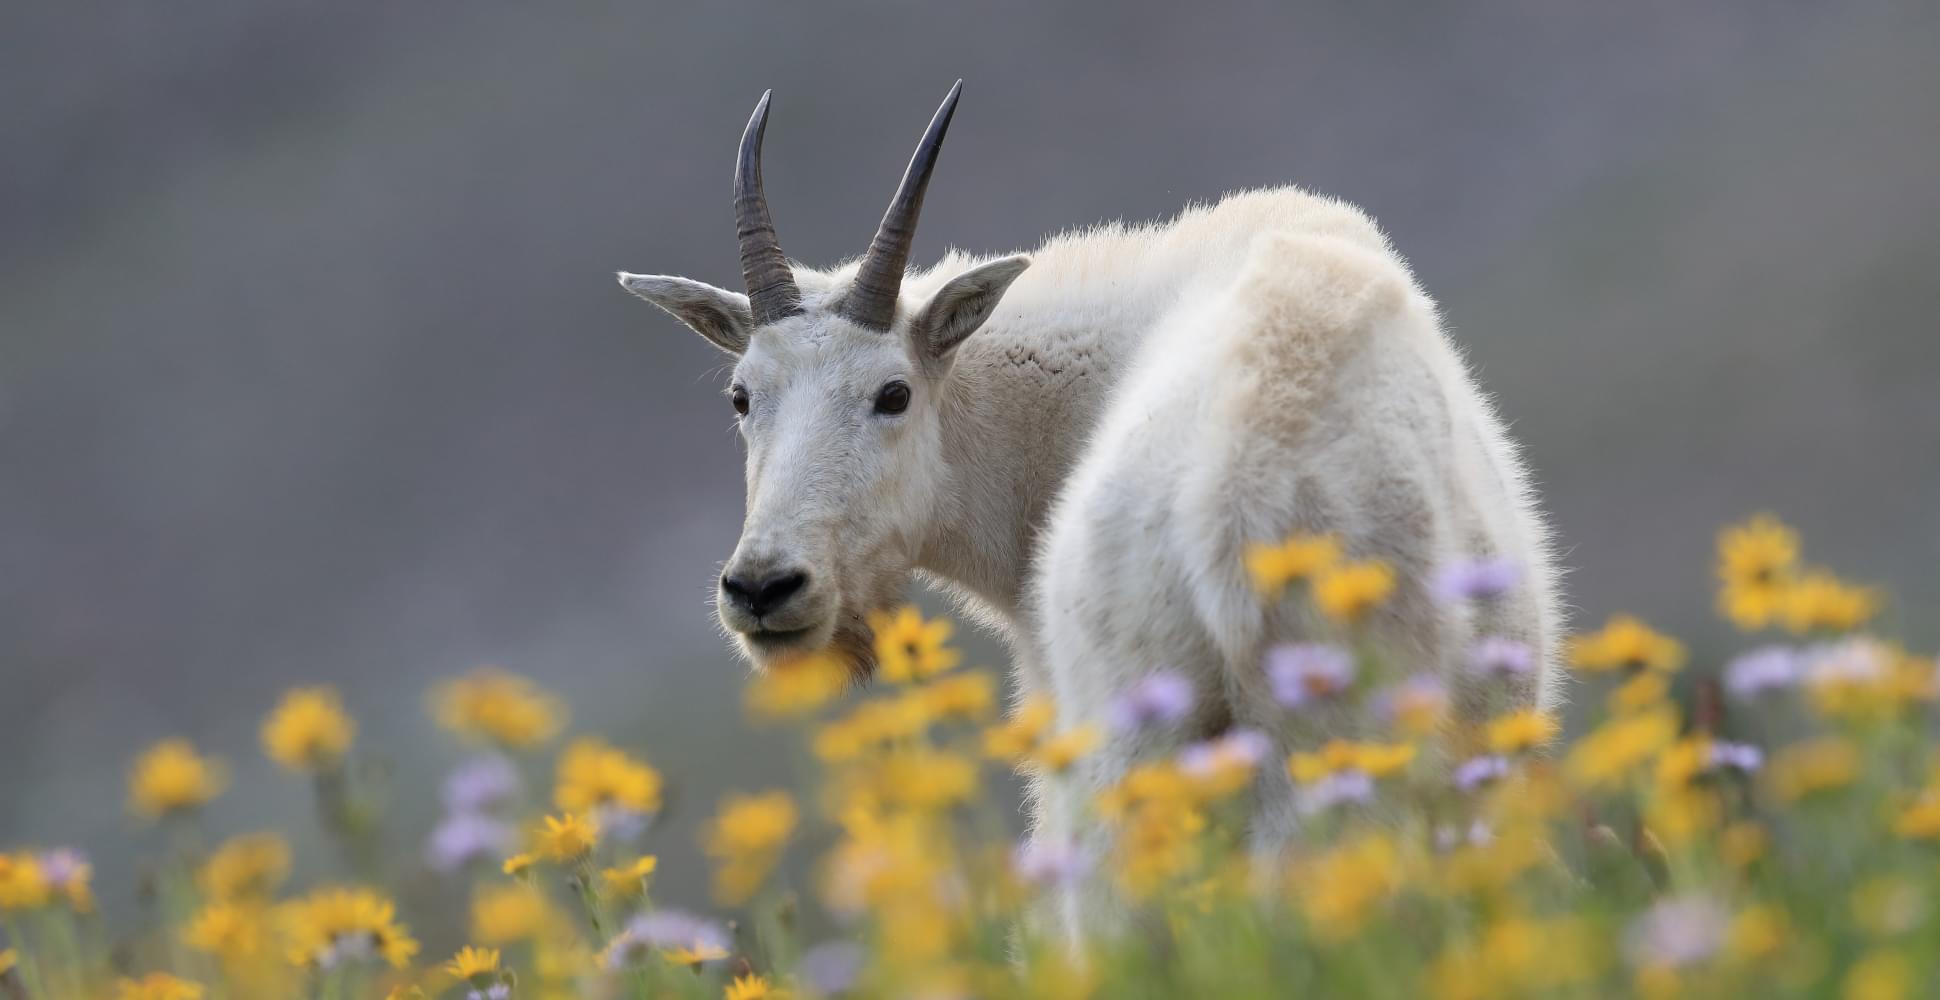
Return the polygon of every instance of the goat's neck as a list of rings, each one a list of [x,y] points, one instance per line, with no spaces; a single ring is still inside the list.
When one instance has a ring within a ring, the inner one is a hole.
[[[1052,503],[1075,466],[1117,380],[1141,338],[1142,329],[1058,331],[1019,325],[985,329],[969,339],[957,359],[943,413],[944,496],[932,527],[919,548],[917,567],[981,602],[1014,633],[1021,620],[1036,539]]]

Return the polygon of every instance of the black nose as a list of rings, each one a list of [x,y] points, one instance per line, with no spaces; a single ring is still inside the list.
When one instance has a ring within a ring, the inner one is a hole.
[[[788,599],[802,589],[808,576],[802,571],[787,571],[756,580],[732,575],[724,575],[721,581],[722,590],[732,604],[758,617],[764,616],[786,603]]]

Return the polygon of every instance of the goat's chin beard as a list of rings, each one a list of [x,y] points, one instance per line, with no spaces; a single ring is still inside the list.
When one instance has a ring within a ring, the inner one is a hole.
[[[828,637],[819,648],[802,647],[780,648],[762,647],[745,635],[734,635],[743,653],[759,670],[766,670],[795,658],[818,654],[832,656],[847,667],[852,679],[858,684],[868,681],[873,675],[877,666],[873,629],[869,626],[866,615],[845,612],[840,614]]]
[[[865,616],[843,614],[825,650],[840,659],[849,667],[850,675],[855,682],[862,683],[872,678],[877,666],[873,630],[868,624]]]

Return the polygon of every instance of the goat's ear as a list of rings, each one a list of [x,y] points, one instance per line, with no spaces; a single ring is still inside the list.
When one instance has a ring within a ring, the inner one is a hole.
[[[950,280],[934,295],[912,321],[911,331],[917,342],[933,357],[940,358],[948,354],[987,320],[1011,284],[1032,263],[1027,256],[1018,255],[991,261],[967,271]]]
[[[631,292],[664,310],[724,351],[738,356],[745,352],[753,325],[748,296],[685,278],[672,276],[635,274],[620,272],[617,279]]]

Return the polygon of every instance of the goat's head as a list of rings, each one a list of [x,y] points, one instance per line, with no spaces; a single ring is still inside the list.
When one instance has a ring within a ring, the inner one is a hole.
[[[961,91],[959,80],[931,121],[871,244],[849,280],[815,275],[807,296],[778,244],[761,185],[761,149],[771,95],[764,94],[746,127],[735,168],[734,205],[746,295],[680,277],[621,273],[621,283],[737,358],[728,390],[746,448],[746,515],[741,538],[719,581],[718,616],[757,666],[800,652],[831,648],[864,673],[874,664],[868,614],[897,600],[945,489],[940,473],[942,410],[956,348],[985,321],[1029,259],[1015,256],[981,264],[947,281],[924,302],[906,303],[898,299],[925,190]]]

